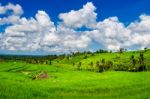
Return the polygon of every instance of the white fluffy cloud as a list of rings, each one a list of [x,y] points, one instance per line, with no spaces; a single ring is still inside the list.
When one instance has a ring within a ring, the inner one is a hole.
[[[20,17],[23,13],[22,7],[20,5],[16,4],[16,5],[9,3],[10,4],[4,6],[0,5],[0,14],[2,14],[6,16],[7,17],[1,17],[0,20],[0,26],[3,25],[8,25],[3,33],[0,33],[0,50],[10,50],[31,51],[42,50],[48,52],[65,52],[81,50],[89,50],[89,47],[91,43],[96,42],[104,48],[106,49],[113,50],[117,50],[122,47],[127,48],[134,48],[135,46],[139,47],[137,48],[150,47],[150,27],[149,29],[150,23],[150,15],[141,15],[139,21],[135,21],[128,25],[129,26],[124,26],[124,24],[120,22],[118,18],[116,16],[107,18],[102,21],[96,21],[97,17],[97,13],[95,12],[96,8],[90,1],[86,4],[82,6],[84,7],[80,9],[75,11],[76,10],[71,10],[71,11],[67,13],[63,13],[59,14],[59,17],[61,21],[56,26],[51,20],[51,19],[48,14],[44,11],[38,11],[36,15],[35,16],[28,19],[24,17]],[[81,27],[85,27],[89,29],[90,30],[84,30],[80,31]],[[11,14],[7,15],[7,12],[11,10]],[[76,30],[79,29],[78,31]]]
[[[76,11],[74,10],[69,11],[71,12],[65,13],[61,13],[59,16],[59,18],[64,22],[62,22],[65,26],[73,28],[79,28],[83,26],[87,27],[92,28],[96,25],[96,18],[97,14],[94,12],[96,9],[94,5],[90,2],[89,2],[85,5],[84,5],[82,9]]]
[[[150,23],[150,15],[142,15],[141,14],[140,19],[141,20],[133,22],[127,27],[130,31],[131,29],[132,35],[133,38],[131,40],[133,44],[141,47],[142,48],[146,47],[150,47],[150,38],[149,40],[150,36],[150,27],[149,29]]]
[[[38,13],[36,15],[36,19],[32,18],[28,19],[24,18],[20,18],[18,23],[17,23],[13,25],[8,26],[5,30],[5,32],[2,39],[3,39],[3,45],[4,43],[3,49],[16,50],[36,50],[41,49],[41,45],[40,44],[42,41],[44,36],[48,34],[50,32],[55,32],[55,28],[53,22],[52,23],[48,15],[43,11],[38,11]]]
[[[128,42],[131,38],[131,31],[125,28],[125,26],[120,22],[119,21],[117,17],[112,17],[108,18],[102,21],[103,22],[98,22],[97,25],[97,29],[93,31],[88,32],[89,37],[90,37],[94,40],[100,44],[105,48],[111,50],[119,49],[121,47],[129,47],[130,45],[130,43]]]
[[[23,11],[21,6],[17,4],[15,5],[11,3],[7,4],[9,5],[2,6],[0,3],[0,15],[5,15],[10,14],[6,17],[2,17],[2,19],[0,16],[0,25],[9,24],[15,24],[19,21],[20,17],[21,14],[22,16],[23,12]]]
[[[11,12],[15,15],[19,15],[23,14],[23,12],[22,7],[18,4],[15,5],[11,3],[7,3],[9,4],[5,6],[2,6],[0,3],[0,14],[5,14],[9,11],[13,11]]]

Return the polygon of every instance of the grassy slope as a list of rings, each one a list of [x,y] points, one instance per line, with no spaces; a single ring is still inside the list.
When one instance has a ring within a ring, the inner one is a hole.
[[[68,67],[66,68],[71,68],[75,69],[73,68],[77,67],[78,63],[81,62],[82,62],[82,67],[80,68],[85,69],[89,68],[89,66],[90,62],[94,62],[95,65],[96,63],[96,61],[102,61],[100,60],[105,59],[106,61],[110,61],[109,60],[113,62],[114,66],[115,65],[122,63],[127,65],[131,64],[130,59],[131,55],[134,55],[137,60],[139,56],[139,52],[126,52],[122,54],[118,53],[104,53],[96,54],[93,56],[90,54],[88,54],[88,58],[86,59],[82,58],[85,56],[83,55],[73,57],[72,56],[70,60],[67,60],[66,58],[62,60],[61,61],[60,59],[58,64],[55,60],[54,63],[53,61],[54,65],[60,66],[65,68]],[[149,63],[150,57],[150,50],[146,51],[148,52],[144,52],[145,61],[146,65],[150,67],[150,61]],[[121,57],[119,59],[115,58],[117,57]],[[75,63],[75,66],[73,66],[73,63]]]
[[[75,57],[68,61],[66,59],[62,60],[58,63],[54,61],[54,65],[60,66],[64,66],[64,68],[56,67],[57,66],[37,65],[29,64],[22,62],[0,62],[0,99],[26,99],[26,98],[30,99],[39,98],[39,99],[44,98],[42,99],[49,98],[67,98],[71,99],[76,98],[86,98],[84,99],[91,98],[110,98],[114,98],[135,99],[142,98],[146,99],[150,98],[149,91],[150,93],[150,80],[149,75],[150,77],[150,72],[119,72],[109,71],[104,73],[100,73],[85,71],[79,71],[67,69],[68,68],[72,67],[72,62],[78,63],[80,61],[84,62],[83,63],[83,68],[87,66],[90,61],[94,61],[94,62],[101,59],[101,58],[105,58],[107,60],[114,60],[112,59],[118,55],[119,54],[115,54],[111,53],[113,54],[98,54],[94,56],[91,56],[87,59],[83,59],[83,56],[79,56]],[[33,74],[38,71],[46,71],[50,74],[48,79],[38,80],[33,80],[29,77]],[[135,53],[129,52],[122,55],[120,60],[119,61],[124,62],[128,61],[129,58],[131,54],[135,54],[135,56],[138,56],[138,53]],[[150,57],[150,51],[149,51],[145,53],[146,60],[149,65],[148,61]]]

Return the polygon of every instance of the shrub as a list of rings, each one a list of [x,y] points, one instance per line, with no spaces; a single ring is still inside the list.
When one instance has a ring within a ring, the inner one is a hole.
[[[112,61],[108,61],[106,64],[105,68],[106,70],[110,69],[113,65],[113,62]]]
[[[79,62],[77,66],[77,70],[80,70],[81,68],[82,62]]]
[[[86,54],[83,58],[83,59],[87,59],[88,57]]]
[[[97,71],[99,72],[103,72],[103,68],[102,63],[101,65],[99,61],[96,62]]]
[[[92,72],[93,68],[94,63],[92,62],[90,62],[90,69]]]
[[[75,63],[73,63],[73,66],[75,66]]]
[[[140,66],[138,67],[138,71],[145,71],[146,70],[146,66],[144,60],[145,60],[144,56],[145,55],[141,52],[139,56],[139,62]]]
[[[146,69],[146,65],[141,65],[138,67],[138,71],[145,71]]]

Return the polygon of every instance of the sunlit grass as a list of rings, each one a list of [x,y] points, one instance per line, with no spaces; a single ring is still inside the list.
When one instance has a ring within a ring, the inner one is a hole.
[[[38,65],[34,65],[22,63],[15,63],[15,65],[9,65],[12,63],[1,63],[7,67],[7,64],[10,70],[10,67],[12,71],[5,70],[0,72],[0,81],[1,79],[0,86],[0,97],[3,98],[14,99],[19,98],[23,99],[30,98],[44,98],[96,98],[126,98],[136,98],[134,99],[141,98],[146,98],[150,97],[149,95],[150,85],[149,87],[150,80],[149,78],[150,72],[116,72],[112,71],[101,73],[92,72],[84,71],[76,71],[66,70],[59,68],[54,67],[56,66]],[[21,71],[26,71],[33,72],[38,70],[41,70],[48,71],[49,77],[48,79],[34,80],[31,79],[28,74],[26,74],[22,72]],[[16,73],[12,68],[18,67],[18,65],[23,67],[22,68],[20,72],[19,72],[17,68]],[[25,64],[29,68],[23,68]]]
[[[147,71],[143,72],[131,72],[115,71],[111,71],[111,70],[106,72],[100,73],[93,71],[80,70],[80,71],[76,70],[76,67],[72,65],[73,62],[78,63],[80,60],[82,63],[82,68],[87,67],[90,61],[91,61],[95,62],[104,58],[107,60],[112,60],[118,55],[121,57],[120,62],[127,62],[132,54],[134,54],[137,58],[139,53],[135,53],[129,52],[122,55],[121,55],[117,53],[111,53],[113,54],[108,53],[104,54],[97,54],[94,56],[90,56],[86,59],[83,59],[83,56],[79,56],[75,57],[68,61],[67,59],[59,60],[61,62],[57,63],[55,59],[52,65],[29,64],[24,62],[14,61],[16,62],[7,61],[9,62],[0,62],[0,99],[100,99],[136,99],[149,99],[150,97],[150,72]],[[41,71],[46,71],[48,74],[49,78],[43,79],[37,79],[33,80],[31,75]],[[150,52],[146,52],[148,53],[144,54],[146,58],[146,63],[149,65]]]

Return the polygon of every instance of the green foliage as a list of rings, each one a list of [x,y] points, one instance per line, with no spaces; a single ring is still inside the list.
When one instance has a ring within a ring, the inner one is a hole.
[[[86,55],[85,54],[83,59],[87,59],[89,57]]]
[[[145,46],[144,51],[147,52],[148,48],[146,47]]]
[[[77,66],[77,70],[81,70],[81,68],[82,62],[79,62]]]
[[[125,51],[121,54],[117,52],[108,53],[94,52],[78,52],[71,54],[67,55],[63,54],[64,55],[44,56],[4,56],[0,57],[0,99],[28,99],[26,98],[33,99],[49,99],[62,98],[66,99],[67,98],[71,99],[75,98],[81,99],[85,98],[86,99],[112,98],[112,99],[116,98],[123,99],[121,98],[133,99],[137,99],[142,98],[149,99],[150,97],[149,93],[150,89],[149,85],[150,81],[149,76],[150,76],[150,72],[145,70],[150,70],[150,50],[147,49],[147,51],[131,51],[125,52]],[[37,79],[42,77],[47,79]],[[145,72],[138,72],[140,71],[147,71]],[[86,56],[88,58],[83,58]]]
[[[106,70],[110,70],[108,69],[112,68],[113,64],[113,62],[111,61],[107,61],[105,68]]]
[[[120,55],[121,54],[127,51],[128,50],[124,48],[120,48],[119,51]]]
[[[139,56],[139,61],[140,67],[139,65],[138,71],[145,71],[146,70],[145,61],[144,63],[145,57],[144,59],[144,54],[141,52]]]
[[[96,63],[97,71],[99,72],[103,72],[104,71],[104,67],[98,60]]]
[[[115,52],[107,53],[109,52],[101,49],[95,52],[86,51],[82,52],[74,52],[70,54],[66,55],[67,54],[57,55],[39,56],[9,56],[11,55],[5,56],[3,55],[0,59],[2,61],[22,61],[33,64],[42,64],[53,65],[61,67],[66,68],[66,67],[70,69],[76,69],[76,67],[79,71],[81,68],[82,67],[82,70],[86,70],[97,71],[96,62],[96,61],[100,61],[100,65],[102,65],[103,71],[113,70],[118,71],[129,71],[133,72],[149,70],[150,62],[149,63],[150,55],[150,51],[149,49],[145,49],[147,50],[146,52],[142,51],[137,51],[125,52],[125,49],[121,48],[120,50],[124,52],[124,54],[122,54]],[[89,62],[93,62],[93,65],[89,65],[92,64]],[[81,61],[82,65],[82,66],[79,64]],[[110,64],[114,63],[113,64],[113,65]]]
[[[73,63],[73,66],[75,66],[75,63]]]
[[[149,93],[150,89],[149,85],[150,81],[149,76],[150,76],[150,72],[117,72],[112,71],[100,73],[87,71],[78,71],[70,70],[67,68],[62,68],[54,66],[45,65],[31,64],[23,62],[14,62],[8,61],[10,62],[1,62],[0,65],[0,95],[0,99],[67,99],[65,98],[72,99],[108,99],[106,98],[113,99],[137,99],[141,98],[148,99],[150,98],[150,94]],[[39,79],[33,80],[29,77],[36,76],[37,76],[43,73],[45,71],[48,73],[49,77],[45,79]],[[105,59],[105,64],[109,63],[110,62]],[[93,63],[95,63],[94,60]]]
[[[90,69],[89,70],[93,71],[94,69],[93,65],[94,67],[94,63],[91,61],[89,65],[90,65]]]
[[[108,51],[106,50],[100,49],[95,52],[96,53],[108,53]]]

